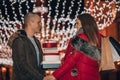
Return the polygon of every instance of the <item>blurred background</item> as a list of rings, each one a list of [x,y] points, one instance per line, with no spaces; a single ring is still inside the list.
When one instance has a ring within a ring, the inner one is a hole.
[[[75,20],[78,15],[84,13],[89,13],[94,17],[96,21],[101,34],[105,36],[109,36],[113,37],[116,41],[120,42],[120,0],[0,0],[0,80],[12,80],[12,61],[11,57],[12,53],[11,49],[7,46],[7,43],[10,36],[19,29],[22,29],[24,17],[25,14],[29,12],[33,12],[37,13],[41,16],[42,24],[42,29],[40,33],[36,34],[36,37],[40,40],[42,47],[44,43],[49,43],[49,41],[50,40],[55,42],[48,44],[45,45],[51,47],[52,47],[53,43],[55,43],[56,45],[58,56],[60,57],[60,61],[64,55],[68,42],[69,39],[75,35],[76,30],[74,26],[75,24]],[[102,80],[120,80],[120,64],[118,61],[117,65],[117,69],[118,70],[101,72]],[[45,72],[49,73],[51,72],[47,71]],[[43,51],[44,49],[46,47],[43,47]],[[47,41],[48,41],[48,42],[44,42]]]

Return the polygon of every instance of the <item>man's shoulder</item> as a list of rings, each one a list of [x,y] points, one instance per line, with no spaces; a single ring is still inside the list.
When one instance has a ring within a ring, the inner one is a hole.
[[[15,44],[23,45],[25,43],[25,39],[24,38],[19,36],[20,37],[18,37],[15,39],[14,40],[12,44],[12,45]]]

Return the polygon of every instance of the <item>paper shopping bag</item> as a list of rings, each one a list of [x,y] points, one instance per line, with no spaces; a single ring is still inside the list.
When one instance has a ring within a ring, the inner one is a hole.
[[[108,37],[106,38],[102,38],[101,51],[101,59],[100,66],[100,70],[104,71],[105,70],[111,70],[115,69],[115,65],[113,59],[112,52],[109,39]]]

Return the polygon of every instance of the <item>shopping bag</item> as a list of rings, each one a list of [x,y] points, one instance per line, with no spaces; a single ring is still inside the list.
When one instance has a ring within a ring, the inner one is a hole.
[[[110,70],[114,70],[115,68],[115,66],[113,58],[112,51],[110,43],[108,36],[107,38],[102,38],[101,51],[101,56],[100,67],[100,71]]]

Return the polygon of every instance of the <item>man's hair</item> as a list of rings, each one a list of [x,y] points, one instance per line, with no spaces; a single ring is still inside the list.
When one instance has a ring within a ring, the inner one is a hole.
[[[30,20],[34,20],[35,15],[39,15],[36,13],[34,13],[30,12],[26,14],[24,18],[24,22],[23,29],[25,29],[28,25],[28,21]]]

